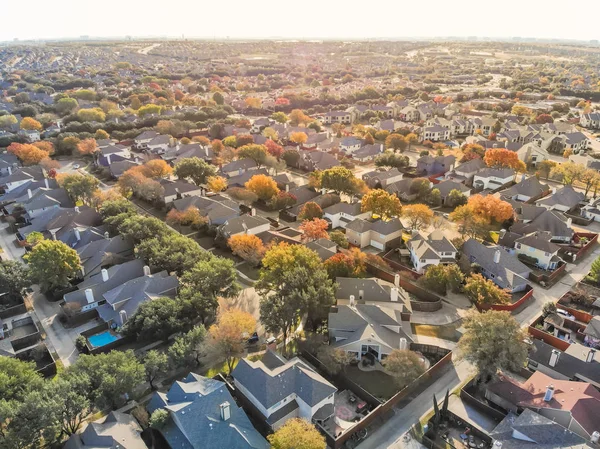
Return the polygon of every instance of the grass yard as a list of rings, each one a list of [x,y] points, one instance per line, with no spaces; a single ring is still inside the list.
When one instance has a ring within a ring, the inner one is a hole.
[[[433,337],[456,342],[460,339],[461,334],[456,330],[462,326],[462,323],[459,319],[459,321],[445,325],[441,325],[437,326],[421,324],[411,324],[411,329],[413,334],[422,336]]]
[[[381,371],[371,371],[367,372],[361,371],[357,366],[347,366],[345,370],[345,375],[351,380],[360,386],[369,393],[378,398],[389,399],[399,391],[392,377]]]

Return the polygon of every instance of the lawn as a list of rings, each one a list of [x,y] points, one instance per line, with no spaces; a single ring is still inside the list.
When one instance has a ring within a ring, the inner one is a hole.
[[[457,322],[444,325],[435,326],[422,324],[411,324],[412,334],[443,339],[456,342],[460,339],[461,334],[457,330],[462,324],[461,320]]]
[[[345,370],[345,375],[351,380],[360,386],[369,393],[378,398],[389,399],[399,391],[393,379],[387,374],[381,371],[372,371],[366,372],[362,371],[356,366],[347,366]]]

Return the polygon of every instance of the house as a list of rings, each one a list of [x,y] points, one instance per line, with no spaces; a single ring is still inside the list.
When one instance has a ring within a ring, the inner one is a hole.
[[[245,215],[241,215],[226,221],[219,227],[218,232],[227,239],[235,235],[245,234],[252,235],[260,234],[260,233],[268,231],[270,228],[270,221],[263,217],[259,216]]]
[[[78,433],[72,434],[64,445],[64,449],[114,449],[118,448],[127,449],[148,449],[141,436],[142,429],[135,418],[131,415],[116,411],[111,411],[106,417],[88,424],[82,432]]]
[[[298,358],[294,358],[288,361],[278,354],[269,350],[260,361],[252,361],[246,358],[240,360],[232,373],[234,384],[240,394],[244,396],[262,416],[271,429],[275,431],[291,418],[302,418],[308,420],[316,419],[323,420],[334,414],[334,396],[337,390],[333,385]]]
[[[239,204],[221,195],[214,195],[209,197],[201,196],[187,196],[173,201],[173,208],[181,212],[185,211],[190,208],[197,208],[201,216],[207,218],[208,224],[212,226],[221,225],[230,219],[237,217],[240,213]]]
[[[144,261],[139,259],[135,259],[120,264],[111,266],[107,268],[103,268],[97,273],[86,278],[77,285],[77,290],[67,293],[63,297],[64,303],[62,307],[77,311],[82,313],[94,309],[106,301],[103,296],[105,293],[131,280],[144,276],[144,270],[150,271],[148,267],[144,268]]]
[[[328,207],[323,210],[323,218],[331,223],[331,229],[340,228],[346,228],[346,226],[357,218],[366,219],[370,216],[370,211],[362,212],[360,203],[352,203],[340,202]]]
[[[368,353],[374,355],[379,362],[384,359],[393,351],[397,349],[408,349],[412,340],[404,330],[401,311],[390,307],[377,305],[357,304],[352,296],[349,305],[339,305],[333,308],[328,317],[328,327],[330,342],[330,346],[343,350],[359,359]]]
[[[424,127],[421,136],[422,141],[428,140],[433,142],[437,142],[449,140],[451,139],[450,129],[443,127],[439,125],[434,125],[436,126]]]
[[[207,146],[202,146],[198,143],[191,143],[189,144],[180,144],[177,148],[175,152],[163,155],[162,158],[166,160],[172,160],[172,164],[175,165],[183,159],[190,158],[198,158],[210,163],[211,163],[214,158],[214,153],[211,147]]]
[[[526,257],[537,266],[546,270],[555,270],[558,266],[562,259],[558,256],[559,246],[551,242],[552,235],[548,232],[542,231],[536,231],[521,237],[515,240],[515,250],[517,255],[521,255]]]
[[[410,178],[406,178],[389,184],[384,188],[388,193],[397,195],[400,200],[409,202],[414,201],[417,197],[417,193],[412,193],[411,188],[414,179]]]
[[[133,256],[133,241],[120,235],[110,238],[106,238],[95,240],[77,249],[77,252],[81,261],[82,266],[81,270],[84,277],[89,277],[98,273],[104,268],[123,262],[129,259]],[[80,233],[79,229],[75,228],[75,234]]]
[[[318,254],[320,258],[323,262],[327,260],[331,257],[337,254],[337,247],[336,243],[328,239],[322,238],[306,243],[306,246],[314,251]]]
[[[573,240],[574,232],[571,227],[572,219],[567,217],[559,211],[550,210],[546,210],[539,215],[529,223],[518,222],[512,225],[510,231],[522,235],[537,231],[546,231],[550,233],[553,241],[557,241],[563,243],[569,243]]]
[[[600,221],[600,198],[596,199],[590,199],[588,203],[581,208],[581,216],[596,221]]]
[[[586,128],[596,130],[600,130],[600,113],[596,112],[597,113],[582,114],[580,120],[580,125]]]
[[[99,318],[110,325],[114,324],[119,327],[123,326],[127,321],[131,317],[135,314],[141,304],[159,297],[173,297],[177,294],[178,280],[176,276],[170,276],[165,270],[155,274],[150,274],[149,268],[145,267],[143,276],[128,281],[104,293],[102,297],[105,302],[97,307]],[[93,297],[91,302],[96,301]]]
[[[383,144],[373,144],[371,145],[366,145],[362,147],[358,150],[354,152],[352,156],[355,161],[364,163],[375,159],[379,155],[383,153],[384,149]]]
[[[14,189],[30,181],[38,181],[46,178],[46,174],[42,167],[38,166],[32,166],[28,167],[24,167],[15,169],[7,169],[9,174],[0,178],[0,189],[5,192],[9,192]]]
[[[257,170],[249,170],[242,173],[238,175],[232,176],[227,179],[227,183],[228,187],[244,187],[247,182],[254,176],[259,175],[263,175],[270,176],[268,172],[265,168],[261,168]]]
[[[155,392],[147,407],[150,414],[157,410],[166,410],[170,416],[165,425],[160,432],[171,448],[184,448],[188,449],[201,448],[228,449],[269,449],[269,444],[255,429],[242,408],[237,405],[224,382],[214,379],[207,378],[191,372],[183,381],[176,381],[171,387],[167,393]]]
[[[148,144],[154,139],[160,135],[159,133],[149,130],[151,131],[144,131],[134,139],[134,148],[138,150],[143,150],[148,149]]]
[[[116,144],[111,144],[104,146],[100,147],[98,153],[96,161],[97,165],[105,167],[109,167],[112,162],[122,161],[131,159],[131,154],[129,148],[122,145]]]
[[[368,246],[372,246],[382,251],[389,249],[401,240],[403,228],[402,224],[398,218],[394,218],[388,221],[379,220],[366,220],[361,218],[357,218],[346,225],[346,236],[350,244],[362,248]]]
[[[566,185],[558,190],[552,187],[552,194],[539,200],[534,203],[538,206],[541,206],[549,210],[558,210],[562,212],[568,212],[572,210],[585,200],[585,194],[582,192],[575,191],[572,186]]]
[[[419,110],[412,106],[407,106],[400,110],[399,115],[400,120],[410,122],[415,122],[420,120],[421,118]]]
[[[63,241],[71,237],[75,228],[79,228],[81,230],[101,225],[102,221],[102,217],[96,210],[86,206],[76,207],[71,209],[61,208],[51,208],[43,212],[33,219],[30,225],[20,228],[17,233],[17,239],[21,241],[26,240],[27,236],[32,232],[41,232],[45,238]]]
[[[336,282],[337,286],[335,296],[338,305],[350,305],[353,300],[355,304],[382,306],[400,311],[403,315],[403,320],[407,321],[412,311],[409,294],[404,289],[400,287],[400,278],[397,274],[393,284],[383,281],[378,278],[355,278],[337,277]]]
[[[531,270],[514,256],[498,247],[486,246],[476,240],[471,238],[464,243],[462,250],[464,261],[470,265],[476,263],[479,267],[480,271],[483,276],[491,280],[502,289],[506,289],[512,293],[522,291],[527,288],[529,275]]]
[[[549,190],[548,186],[541,183],[535,175],[528,178],[523,175],[520,182],[506,189],[499,192],[502,199],[510,198],[511,199],[522,202],[533,201],[540,198],[546,194]]]
[[[118,160],[120,161],[111,162],[109,166],[109,172],[112,177],[117,179],[122,176],[124,172],[130,169],[139,165],[140,163],[129,160]]]
[[[266,117],[262,117],[257,119],[253,121],[252,126],[250,130],[251,133],[257,134],[262,132],[265,128],[270,126],[271,125],[273,121],[270,119]]]
[[[383,189],[388,185],[403,179],[403,175],[397,168],[393,168],[388,170],[377,170],[373,171],[363,174],[362,178],[369,188],[379,188]]]
[[[178,179],[174,181],[162,178],[158,181],[164,190],[162,199],[165,204],[169,205],[177,199],[190,196],[200,196],[203,192],[203,188],[194,184]]]
[[[454,168],[454,164],[456,159],[454,155],[444,156],[435,156],[428,155],[422,156],[417,160],[417,172],[424,173],[428,175],[440,174],[444,174]]]
[[[300,150],[300,159],[298,163],[298,168],[308,172],[325,170],[340,165],[340,162],[332,155],[323,151],[306,151]]]
[[[15,202],[4,207],[5,214],[23,214],[23,218],[27,223],[47,210],[60,207],[67,208],[74,207],[75,205],[65,190],[61,188],[55,189],[50,189],[44,187],[36,189],[33,193],[31,189],[27,189],[26,194],[20,198],[15,199]]]
[[[547,149],[541,147],[535,143],[531,142],[524,145],[515,151],[520,161],[524,162],[525,164],[529,164],[535,167],[539,163],[550,158]]]
[[[567,431],[565,428],[553,421],[527,408],[518,416],[511,412],[489,433],[494,442],[494,447],[504,449],[524,449],[534,447],[542,449],[591,449],[592,446],[587,445],[585,440],[575,433]]]
[[[468,198],[471,193],[471,189],[464,184],[450,179],[447,179],[435,185],[434,184],[434,188],[439,190],[441,197],[443,205],[446,205],[449,194],[454,190],[456,190],[461,193]]]
[[[487,400],[511,412],[516,413],[522,409],[528,409],[558,424],[585,439],[590,440],[593,434],[600,426],[600,392],[589,383],[555,379],[537,370],[530,378],[522,383],[502,376],[500,380],[487,386],[485,396]]]
[[[406,245],[410,253],[410,257],[414,267],[418,273],[423,273],[428,266],[435,265],[452,263],[456,262],[457,250],[453,244],[445,237],[443,231],[439,230],[435,230],[428,235],[420,231],[416,232],[411,239],[407,241]]]
[[[18,159],[14,154],[8,152],[0,153],[0,178],[11,174],[13,170],[19,169],[20,163]]]
[[[475,174],[473,178],[473,187],[478,190],[494,190],[511,182],[512,182],[515,176],[515,170],[508,168],[484,168]]]
[[[567,133],[562,136],[564,139],[563,141],[566,149],[570,149],[574,152],[586,151],[590,142],[586,135],[581,132],[575,132],[573,133]]]
[[[30,130],[23,129],[19,130],[18,135],[24,137],[27,141],[28,142],[36,142],[40,140],[41,138],[40,132],[36,130]]]
[[[476,158],[461,164],[445,174],[446,179],[451,179],[458,182],[462,182],[467,185],[472,185],[473,179],[476,174],[480,174],[481,171],[486,168],[486,165],[482,159]]]
[[[331,111],[323,114],[323,124],[329,125],[333,123],[337,123],[350,124],[352,121],[352,116],[350,112],[346,111]]]
[[[340,149],[347,154],[352,154],[356,151],[360,149],[363,143],[363,141],[355,137],[349,136],[351,137],[346,137],[341,140],[340,145]]]
[[[257,170],[258,166],[254,160],[246,158],[247,159],[239,159],[231,162],[222,166],[220,170],[221,174],[227,177],[233,177],[245,173],[249,171]]]

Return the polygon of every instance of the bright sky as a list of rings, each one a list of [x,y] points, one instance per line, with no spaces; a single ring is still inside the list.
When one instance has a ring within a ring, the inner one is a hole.
[[[97,2],[86,0],[29,0],[25,3],[8,0],[0,0],[0,40],[78,37],[85,34],[94,37],[150,36],[240,38],[246,37],[261,38],[349,38],[465,36],[494,37],[528,37],[588,40],[600,38],[600,29],[589,19],[600,14],[600,2],[596,0],[578,0],[565,4],[552,0],[381,0],[369,1],[347,0],[305,0],[301,1],[271,0],[120,0],[104,0]]]

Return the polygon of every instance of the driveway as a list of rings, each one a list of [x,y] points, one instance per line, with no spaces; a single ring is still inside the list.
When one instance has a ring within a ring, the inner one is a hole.
[[[25,249],[16,245],[15,241],[16,239],[15,234],[9,231],[9,223],[0,223],[0,246],[2,250],[1,258],[5,259],[16,260],[22,261],[22,257],[25,253]]]

